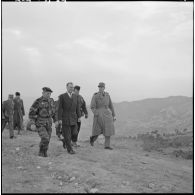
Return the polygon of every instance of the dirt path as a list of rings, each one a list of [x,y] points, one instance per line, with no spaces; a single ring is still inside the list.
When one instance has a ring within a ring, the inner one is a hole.
[[[8,131],[4,130],[2,137],[2,193],[28,193],[33,192],[48,193],[57,192],[55,193],[66,192],[64,193],[88,192],[92,189],[96,189],[100,192],[111,192],[132,193],[155,192],[160,193],[175,192],[192,192],[192,160],[178,159],[158,153],[148,153],[141,150],[139,142],[125,138],[112,138],[113,151],[103,149],[103,139],[99,138],[94,147],[90,146],[88,141],[80,142],[81,147],[75,149],[78,154],[72,155],[68,154],[63,148],[61,143],[53,133],[50,144],[47,158],[38,157],[38,146],[40,139],[37,133],[26,131],[15,139],[11,141],[8,137]]]

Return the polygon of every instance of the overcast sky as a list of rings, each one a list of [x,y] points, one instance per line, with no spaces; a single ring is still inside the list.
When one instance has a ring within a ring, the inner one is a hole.
[[[2,87],[3,97],[7,97],[8,93],[14,93],[18,90],[23,97],[33,97],[37,98],[41,95],[42,87],[47,86],[53,90],[52,97],[56,99],[58,95],[66,91],[66,82],[71,81],[76,85],[81,85],[81,93],[89,105],[93,93],[99,90],[97,86],[99,82],[106,82],[106,89],[110,94],[113,102],[140,100],[146,98],[164,97],[178,95],[192,96],[193,56],[193,2],[77,2],[21,3],[13,3],[2,2],[2,63]]]

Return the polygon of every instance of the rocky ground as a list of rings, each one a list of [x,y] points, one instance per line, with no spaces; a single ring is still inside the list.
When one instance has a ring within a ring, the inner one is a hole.
[[[40,139],[36,132],[24,131],[13,140],[9,139],[8,130],[5,129],[2,135],[2,192],[6,193],[85,193],[100,193],[150,193],[154,192],[159,193],[192,193],[192,160],[187,160],[175,157],[158,152],[145,152],[140,146],[140,142],[128,138],[116,137],[112,139],[112,146],[115,150],[105,150],[103,145],[104,139],[100,137],[93,147],[87,141],[79,141],[80,147],[75,149],[76,155],[70,155],[63,149],[61,140],[60,142],[53,131],[47,158],[38,157],[38,147]]]

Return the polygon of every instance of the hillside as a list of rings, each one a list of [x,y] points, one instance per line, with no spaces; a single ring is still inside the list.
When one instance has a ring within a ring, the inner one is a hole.
[[[115,112],[116,112],[117,121],[115,122],[116,132],[117,135],[131,136],[135,136],[139,133],[147,132],[148,131],[157,130],[162,133],[174,132],[176,128],[177,129],[183,132],[183,129],[187,129],[188,131],[192,131],[192,114],[193,110],[192,99],[191,97],[179,96],[172,96],[165,98],[155,98],[147,99],[136,101],[128,102],[114,103]],[[80,139],[84,139],[88,138],[90,134],[93,121],[93,115],[88,105],[89,118],[87,120],[82,117],[82,129],[80,135]],[[24,101],[26,113],[25,119],[27,119],[27,115],[30,107],[35,99],[33,98],[24,98]]]
[[[138,141],[122,137],[118,137],[112,138],[111,144],[114,149],[113,151],[103,149],[104,140],[100,137],[93,147],[91,147],[88,140],[78,142],[81,146],[75,149],[76,155],[70,155],[63,149],[61,141],[58,141],[53,130],[47,158],[38,157],[38,150],[40,138],[36,132],[23,131],[21,136],[17,136],[17,139],[9,140],[9,132],[6,128],[2,135],[2,193],[87,193],[91,192],[108,193],[192,193],[192,161],[174,157],[165,153],[143,151]]]

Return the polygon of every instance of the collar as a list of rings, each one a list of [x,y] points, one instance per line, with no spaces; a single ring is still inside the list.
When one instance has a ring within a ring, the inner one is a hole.
[[[67,94],[68,94],[70,98],[72,96],[73,92],[71,93],[70,94],[67,90]]]

